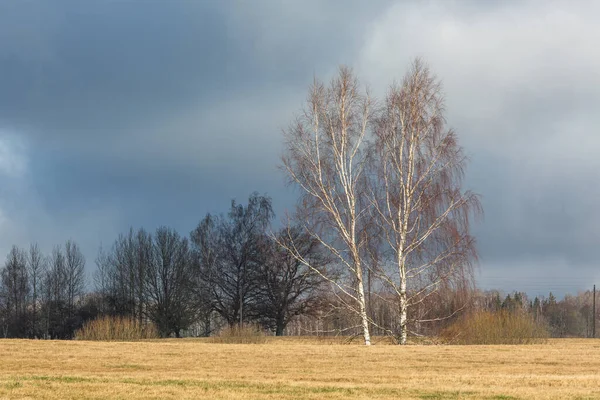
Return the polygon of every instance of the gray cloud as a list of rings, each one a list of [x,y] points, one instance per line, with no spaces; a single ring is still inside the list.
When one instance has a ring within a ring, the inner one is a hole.
[[[15,169],[16,134],[23,149],[23,174],[12,183],[19,191],[4,184],[0,209],[11,215],[1,227],[4,240],[22,245],[31,241],[58,242],[74,236],[91,249],[132,224],[152,228],[167,223],[186,232],[208,211],[222,212],[233,197],[242,201],[253,190],[271,194],[280,213],[294,202],[290,192],[283,189],[283,178],[276,170],[280,149],[280,132],[304,98],[306,85],[314,74],[322,75],[355,54],[361,35],[360,20],[382,9],[353,2],[332,17],[331,6],[312,1],[301,7],[271,3],[147,2],[111,2],[87,4],[77,1],[57,1],[51,7],[39,0],[0,4],[0,127],[0,138],[11,144],[11,151],[0,151],[0,167]],[[87,261],[93,260],[94,252],[90,250]]]
[[[560,289],[561,281],[578,275],[580,284],[588,284],[600,276],[591,267],[596,258],[599,230],[600,210],[596,205],[600,192],[593,183],[598,177],[600,141],[594,131],[600,120],[596,111],[600,103],[600,58],[595,50],[600,34],[594,15],[600,10],[596,2],[573,3],[529,1],[521,3],[503,3],[459,9],[447,3],[396,4],[375,24],[362,51],[359,64],[365,75],[379,86],[400,73],[414,55],[423,56],[443,80],[447,95],[448,121],[459,133],[463,143],[472,160],[468,174],[468,185],[482,195],[486,218],[476,229],[482,255],[481,280],[485,286],[533,287],[536,279]]]

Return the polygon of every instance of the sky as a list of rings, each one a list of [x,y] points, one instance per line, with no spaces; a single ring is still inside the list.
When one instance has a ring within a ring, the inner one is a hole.
[[[473,226],[480,254],[477,277],[481,289],[522,290],[530,294],[575,293],[600,283],[600,157],[600,52],[596,51],[600,38],[600,1],[357,1],[256,1],[150,0],[146,1],[10,0],[0,2],[0,258],[13,244],[25,247],[35,241],[46,251],[70,238],[82,246],[90,273],[100,244],[107,246],[131,226],[153,230],[165,224],[187,235],[206,213],[226,212],[232,198],[243,203],[254,190],[272,197],[279,218],[292,209],[296,198],[278,167],[282,149],[282,132],[301,109],[313,76],[328,81],[341,65],[349,65],[376,96],[383,96],[389,83],[400,80],[415,57],[422,57],[443,83],[448,120],[470,159],[464,188],[480,194],[485,217]]]

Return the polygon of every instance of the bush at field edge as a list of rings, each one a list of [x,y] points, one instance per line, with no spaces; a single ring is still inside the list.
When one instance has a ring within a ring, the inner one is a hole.
[[[548,331],[544,325],[535,321],[531,316],[520,312],[511,312],[503,310],[496,312],[491,312],[483,311],[471,313],[464,316],[452,325],[442,331],[440,336],[446,343],[453,344],[465,344],[469,345],[484,344],[532,344],[545,342],[549,335]]]
[[[211,338],[211,341],[215,343],[238,344],[261,344],[266,343],[267,337],[259,325],[247,324],[243,324],[241,325],[236,325],[222,329],[217,336]]]
[[[104,341],[130,341],[159,338],[159,334],[154,324],[150,323],[142,324],[138,321],[130,318],[109,316],[104,316],[85,323],[82,328],[75,332],[75,340],[81,340]]]

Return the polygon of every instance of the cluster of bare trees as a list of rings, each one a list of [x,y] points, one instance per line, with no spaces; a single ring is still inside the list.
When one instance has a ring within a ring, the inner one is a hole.
[[[162,336],[179,336],[193,328],[197,334],[209,335],[223,326],[250,323],[259,324],[279,336],[294,317],[313,315],[323,304],[324,286],[319,275],[300,262],[277,242],[286,243],[291,236],[302,257],[324,267],[328,261],[322,257],[319,243],[295,227],[273,233],[269,227],[274,215],[270,198],[253,193],[245,205],[233,201],[228,213],[223,215],[206,215],[187,238],[167,227],[161,227],[152,233],[142,229],[121,234],[109,248],[100,248],[96,261],[93,289],[86,292],[84,277],[85,260],[77,245],[70,240],[62,247],[56,247],[49,256],[43,255],[38,246],[33,244],[28,252],[13,246],[0,273],[0,333],[5,337],[29,337],[70,338],[85,321],[101,315],[127,316],[142,323],[153,322]]]
[[[77,244],[72,241],[67,241],[64,246],[56,246],[50,255],[44,255],[37,245],[32,245],[27,251],[13,246],[8,255],[4,267],[0,269],[0,334],[4,337],[34,337],[69,338],[85,317],[85,311],[80,308],[85,289],[85,279],[84,274],[85,260]]]
[[[319,306],[322,293],[322,282],[318,274],[290,255],[280,243],[287,243],[289,234],[298,245],[298,253],[325,268],[328,261],[322,258],[319,243],[294,227],[275,233],[275,241],[267,229],[274,215],[270,199],[255,194],[250,197],[246,207],[232,202],[229,215],[215,217],[207,215],[192,234],[201,287],[207,288],[209,307],[231,326],[238,323],[259,322],[270,328],[278,335],[282,334],[285,327],[295,315],[313,313]]]
[[[101,249],[96,261],[97,269],[94,277],[97,291],[99,312],[103,314],[126,316],[136,319],[143,323],[149,320],[153,321],[163,336],[174,333],[178,336],[181,330],[187,327],[191,322],[194,300],[191,295],[194,272],[192,268],[188,240],[169,228],[161,227],[153,235],[141,229],[136,232],[132,229],[126,234],[118,237],[109,251]]]
[[[159,228],[153,235],[141,229],[119,237],[108,251],[101,249],[97,262],[98,267],[95,278],[100,313],[125,316],[155,323],[163,336],[174,335],[178,337],[191,326],[201,326],[199,334],[208,335],[223,325],[258,323],[280,335],[293,316],[312,313],[319,306],[322,290],[322,282],[317,274],[293,257],[270,236],[269,226],[274,215],[270,198],[255,193],[250,196],[246,205],[232,202],[228,215],[206,215],[191,233],[189,239],[168,228]],[[324,264],[318,243],[293,227],[291,233],[301,255],[315,263]],[[283,242],[287,240],[288,230],[276,234]]]
[[[480,212],[480,204],[476,195],[462,189],[462,181],[466,160],[455,133],[445,125],[444,100],[439,82],[420,60],[416,60],[400,85],[391,85],[385,99],[381,104],[362,89],[357,79],[348,68],[342,67],[337,77],[327,86],[317,80],[311,86],[305,110],[285,132],[286,146],[283,163],[291,183],[300,188],[302,193],[297,218],[305,233],[324,248],[337,267],[326,271],[300,255],[292,237],[283,245],[298,260],[317,273],[334,287],[340,303],[357,315],[365,344],[370,344],[370,329],[374,327],[394,335],[401,344],[405,344],[410,326],[441,318],[432,316],[420,306],[442,289],[464,290],[473,286],[472,265],[476,257],[474,242],[469,230],[470,218]],[[365,290],[365,280],[368,285],[378,285],[377,293],[390,293],[394,296],[379,297],[397,311],[398,320],[383,327],[369,314],[369,300]]]

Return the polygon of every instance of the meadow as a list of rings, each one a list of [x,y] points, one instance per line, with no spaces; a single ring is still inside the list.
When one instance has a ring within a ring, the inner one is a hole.
[[[475,346],[423,345],[394,346],[381,343],[368,347],[333,339],[270,338],[265,344],[222,344],[199,339],[176,339],[124,342],[0,340],[0,399],[195,399],[199,398],[224,399],[516,399],[600,398],[600,340],[584,339],[554,339],[544,344]]]

